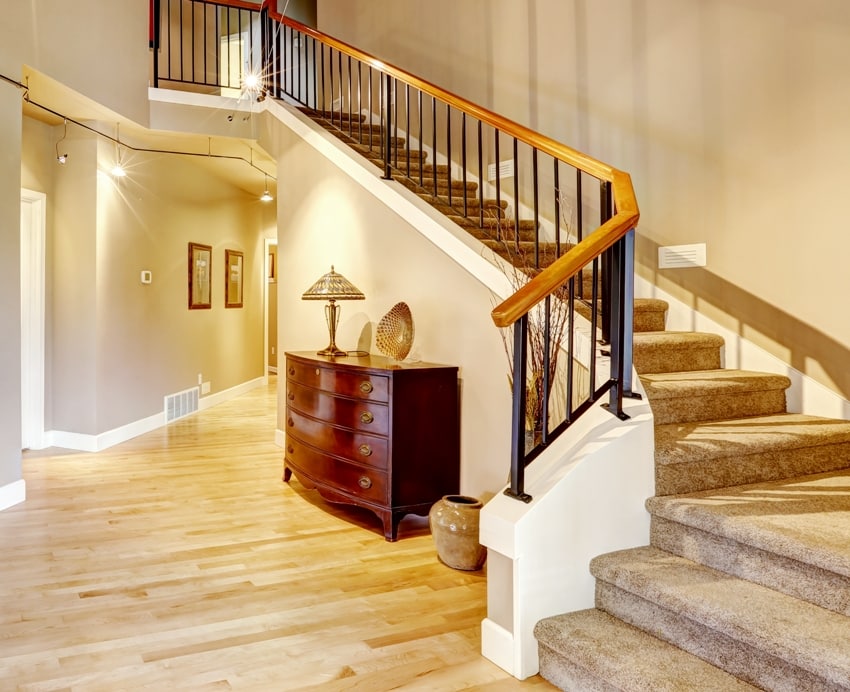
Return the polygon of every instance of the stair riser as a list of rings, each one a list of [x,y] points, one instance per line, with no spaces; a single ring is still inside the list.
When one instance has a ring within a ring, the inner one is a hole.
[[[634,349],[633,361],[637,373],[659,373],[708,370],[721,368],[720,350],[714,347],[700,348],[695,347],[685,348],[643,348],[636,341]]]
[[[727,538],[657,516],[651,518],[650,543],[656,547],[724,572],[768,587],[794,597],[846,615],[850,615],[850,578]]]
[[[621,688],[616,687],[599,680],[588,671],[541,643],[538,648],[539,658],[539,675],[561,690],[580,690],[584,692],[622,692]]]
[[[847,461],[850,457],[850,443],[839,443],[785,450],[774,450],[766,452],[714,458],[686,463],[665,463],[656,450],[656,495],[672,495],[773,480],[833,471],[847,467]]]
[[[665,327],[666,311],[644,311],[640,312],[635,312],[633,318],[633,331],[638,332],[662,331]]]
[[[700,396],[682,397],[658,399],[649,394],[650,404],[656,425],[729,419],[751,416],[768,415],[786,412],[785,390],[720,395],[708,393]]]
[[[735,639],[687,617],[603,581],[597,579],[596,594],[596,607],[688,652],[750,683],[765,689],[787,692],[836,692],[843,689],[812,673],[746,643]]]

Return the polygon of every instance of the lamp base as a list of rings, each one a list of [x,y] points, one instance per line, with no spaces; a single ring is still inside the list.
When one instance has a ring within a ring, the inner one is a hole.
[[[334,357],[337,356],[343,356],[347,355],[347,352],[340,350],[334,343],[324,349],[317,352],[317,355],[328,356]]]

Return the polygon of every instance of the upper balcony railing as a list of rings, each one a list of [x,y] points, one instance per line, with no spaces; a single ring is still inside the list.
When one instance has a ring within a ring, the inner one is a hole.
[[[486,244],[517,290],[492,310],[493,323],[503,331],[513,395],[510,495],[526,501],[524,467],[593,404],[603,401],[613,414],[623,417],[623,397],[631,393],[631,320],[633,237],[639,214],[630,178],[623,172],[318,31],[281,15],[266,2],[261,5],[237,0],[152,0],[153,83],[157,86],[212,89],[285,100],[319,120],[381,166],[384,178],[402,181]],[[579,342],[581,333],[589,334],[589,342]]]

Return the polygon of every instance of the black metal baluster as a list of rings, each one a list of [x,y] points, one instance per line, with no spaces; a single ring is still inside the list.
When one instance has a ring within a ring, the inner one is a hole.
[[[418,148],[419,158],[418,162],[419,174],[419,185],[424,187],[423,153],[423,118],[422,99],[423,95],[421,90],[417,89],[418,124]]]
[[[371,66],[368,67],[368,98],[369,120],[369,150],[373,150],[373,127],[374,123],[373,112],[373,70]]]
[[[358,139],[362,145],[363,139],[363,121],[364,119],[362,115],[363,110],[362,97],[362,62],[358,60],[357,63],[357,89],[358,93],[357,95],[358,113],[360,117],[358,117]],[[371,132],[370,134],[370,142],[371,140]]]
[[[410,178],[410,165],[411,161],[410,154],[410,85],[405,83],[405,115],[406,119],[405,132],[405,144],[406,164],[405,175]]]
[[[348,93],[347,102],[348,100],[348,135],[353,138],[353,123],[352,100],[351,96],[352,92],[352,82],[351,57],[350,54],[347,58]]]
[[[551,385],[550,369],[551,369],[551,350],[552,345],[551,330],[551,296],[547,296],[544,300],[544,332],[543,339],[544,345],[542,399],[541,405],[542,409],[542,428],[541,432],[543,444],[548,444],[549,426],[549,414],[548,407]],[[535,430],[533,434],[537,434]]]
[[[482,121],[478,118],[477,123],[478,175],[479,187],[479,227],[484,228],[484,213],[485,205],[484,188],[483,165],[483,135],[482,130],[483,126]],[[498,208],[497,213],[498,216]]]
[[[535,261],[539,267],[540,255],[539,220],[538,169],[538,151],[536,147],[532,149],[533,204],[534,235],[535,239]]]
[[[436,98],[432,97],[431,104],[432,102],[432,171],[433,195],[436,197],[438,193],[437,166],[437,121]]]
[[[568,282],[568,294],[567,317],[566,332],[567,330],[567,365],[566,404],[565,409],[566,413],[565,420],[568,425],[572,422],[575,410],[574,395],[574,332],[573,328],[575,309],[575,277],[571,277]],[[589,391],[593,391],[592,383],[589,387]]]
[[[501,206],[501,199],[500,164],[499,160],[500,156],[500,130],[494,129],[494,146],[495,168],[496,202],[496,239],[502,241]]]
[[[515,244],[517,252],[521,254],[520,229],[519,217],[520,213],[519,184],[518,147],[518,141],[516,137],[513,137],[513,143],[514,203],[514,218]],[[535,268],[540,268],[539,247],[535,239],[534,248],[534,264]]]
[[[560,256],[561,252],[560,235],[561,207],[561,201],[559,179],[559,159],[553,158],[554,168],[553,174],[554,198],[554,209],[555,233],[556,255]]]
[[[528,503],[532,498],[524,490],[526,397],[527,391],[526,383],[527,355],[528,314],[521,317],[513,326],[513,369],[512,430],[510,487],[505,490],[505,494]]]
[[[386,74],[386,92],[384,102],[384,115],[385,140],[384,163],[384,179],[388,180],[392,179],[391,170],[391,159],[392,155],[391,150],[392,128],[392,105],[391,101],[392,79],[391,75]]]
[[[582,171],[577,168],[576,171],[576,243],[580,243],[583,237],[583,203],[582,180]],[[579,277],[578,294],[580,298],[584,298],[585,294],[583,277],[584,277],[585,268],[580,269]],[[596,310],[595,304],[591,309]]]
[[[467,181],[467,136],[466,113],[462,111],[461,124],[462,129],[461,144],[461,160],[463,195],[463,217],[468,217]]]
[[[611,278],[610,253],[606,252],[602,256],[601,264],[602,276],[602,302],[601,306],[602,330],[601,340],[604,345],[610,343],[610,315],[612,295],[611,290]],[[600,181],[600,226],[607,222],[611,217],[611,184],[606,181]]]
[[[159,57],[161,21],[160,10],[160,0],[153,0],[152,10],[151,43],[153,66],[153,84],[154,88],[158,88],[159,74]]]
[[[452,167],[451,144],[451,108],[449,104],[446,104],[446,132],[447,162],[448,172],[447,177],[448,193],[447,191],[449,207],[452,207],[453,200],[452,187]]]

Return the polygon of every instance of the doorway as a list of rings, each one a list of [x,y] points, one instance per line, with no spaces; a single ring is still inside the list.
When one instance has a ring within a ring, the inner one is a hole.
[[[45,348],[45,251],[46,197],[44,193],[22,189],[21,194],[20,262],[21,272],[21,439],[22,449],[43,449],[46,445],[44,427]]]
[[[277,240],[266,238],[264,242],[264,255],[266,259],[265,298],[264,334],[265,354],[265,375],[278,373],[277,335],[277,313],[278,309],[277,280],[278,264],[277,259]]]

